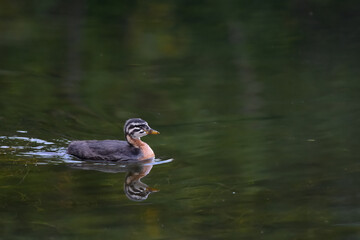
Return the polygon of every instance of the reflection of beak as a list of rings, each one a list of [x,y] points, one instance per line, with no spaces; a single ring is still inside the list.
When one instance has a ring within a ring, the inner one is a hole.
[[[149,192],[158,192],[161,190],[153,188],[152,187],[148,187],[145,189]]]
[[[153,129],[151,129],[145,132],[148,134],[159,134],[161,133]]]

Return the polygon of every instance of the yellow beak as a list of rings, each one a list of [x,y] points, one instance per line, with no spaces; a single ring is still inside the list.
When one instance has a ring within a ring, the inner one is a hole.
[[[158,192],[161,190],[153,188],[152,187],[148,187],[145,189],[149,192]]]
[[[146,133],[149,134],[159,134],[161,133],[153,129],[148,130]]]

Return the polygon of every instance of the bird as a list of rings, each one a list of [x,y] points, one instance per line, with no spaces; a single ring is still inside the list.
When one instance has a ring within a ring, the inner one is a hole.
[[[140,160],[155,159],[155,154],[149,145],[141,140],[141,138],[149,134],[160,134],[159,132],[151,128],[147,122],[140,118],[131,118],[126,121],[124,125],[124,132],[126,141],[116,140],[90,140],[74,141],[70,143],[67,149],[67,153],[83,160],[102,160],[117,161]]]

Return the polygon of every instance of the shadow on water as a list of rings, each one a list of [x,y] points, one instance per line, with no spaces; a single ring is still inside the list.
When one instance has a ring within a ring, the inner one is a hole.
[[[165,164],[173,161],[173,159],[162,160],[160,159],[151,159],[140,161],[136,160],[116,161],[106,161],[84,160],[80,160],[66,153],[67,147],[61,147],[60,145],[68,144],[69,140],[54,140],[51,142],[36,138],[14,135],[16,136],[0,136],[0,149],[3,154],[7,154],[10,153],[21,158],[31,157],[37,159],[33,163],[37,165],[60,164],[64,164],[74,169],[99,171],[106,173],[126,173],[124,181],[124,192],[128,199],[135,201],[143,201],[147,199],[150,193],[159,192],[159,190],[151,187],[141,181],[141,179],[148,175],[152,169],[154,165]],[[27,133],[26,131],[17,131],[22,134]]]

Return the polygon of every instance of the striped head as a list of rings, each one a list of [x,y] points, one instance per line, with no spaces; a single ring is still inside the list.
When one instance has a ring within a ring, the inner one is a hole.
[[[129,199],[133,201],[142,201],[147,199],[149,194],[154,192],[158,192],[160,190],[153,188],[149,187],[148,185],[140,181],[140,179],[136,179],[138,180],[133,180],[133,181],[127,184],[125,179],[124,190],[125,194],[128,198]]]
[[[159,134],[159,132],[153,129],[151,129],[147,122],[139,118],[132,118],[127,120],[124,126],[124,132],[126,137],[127,135],[134,139],[138,139],[149,134]]]

